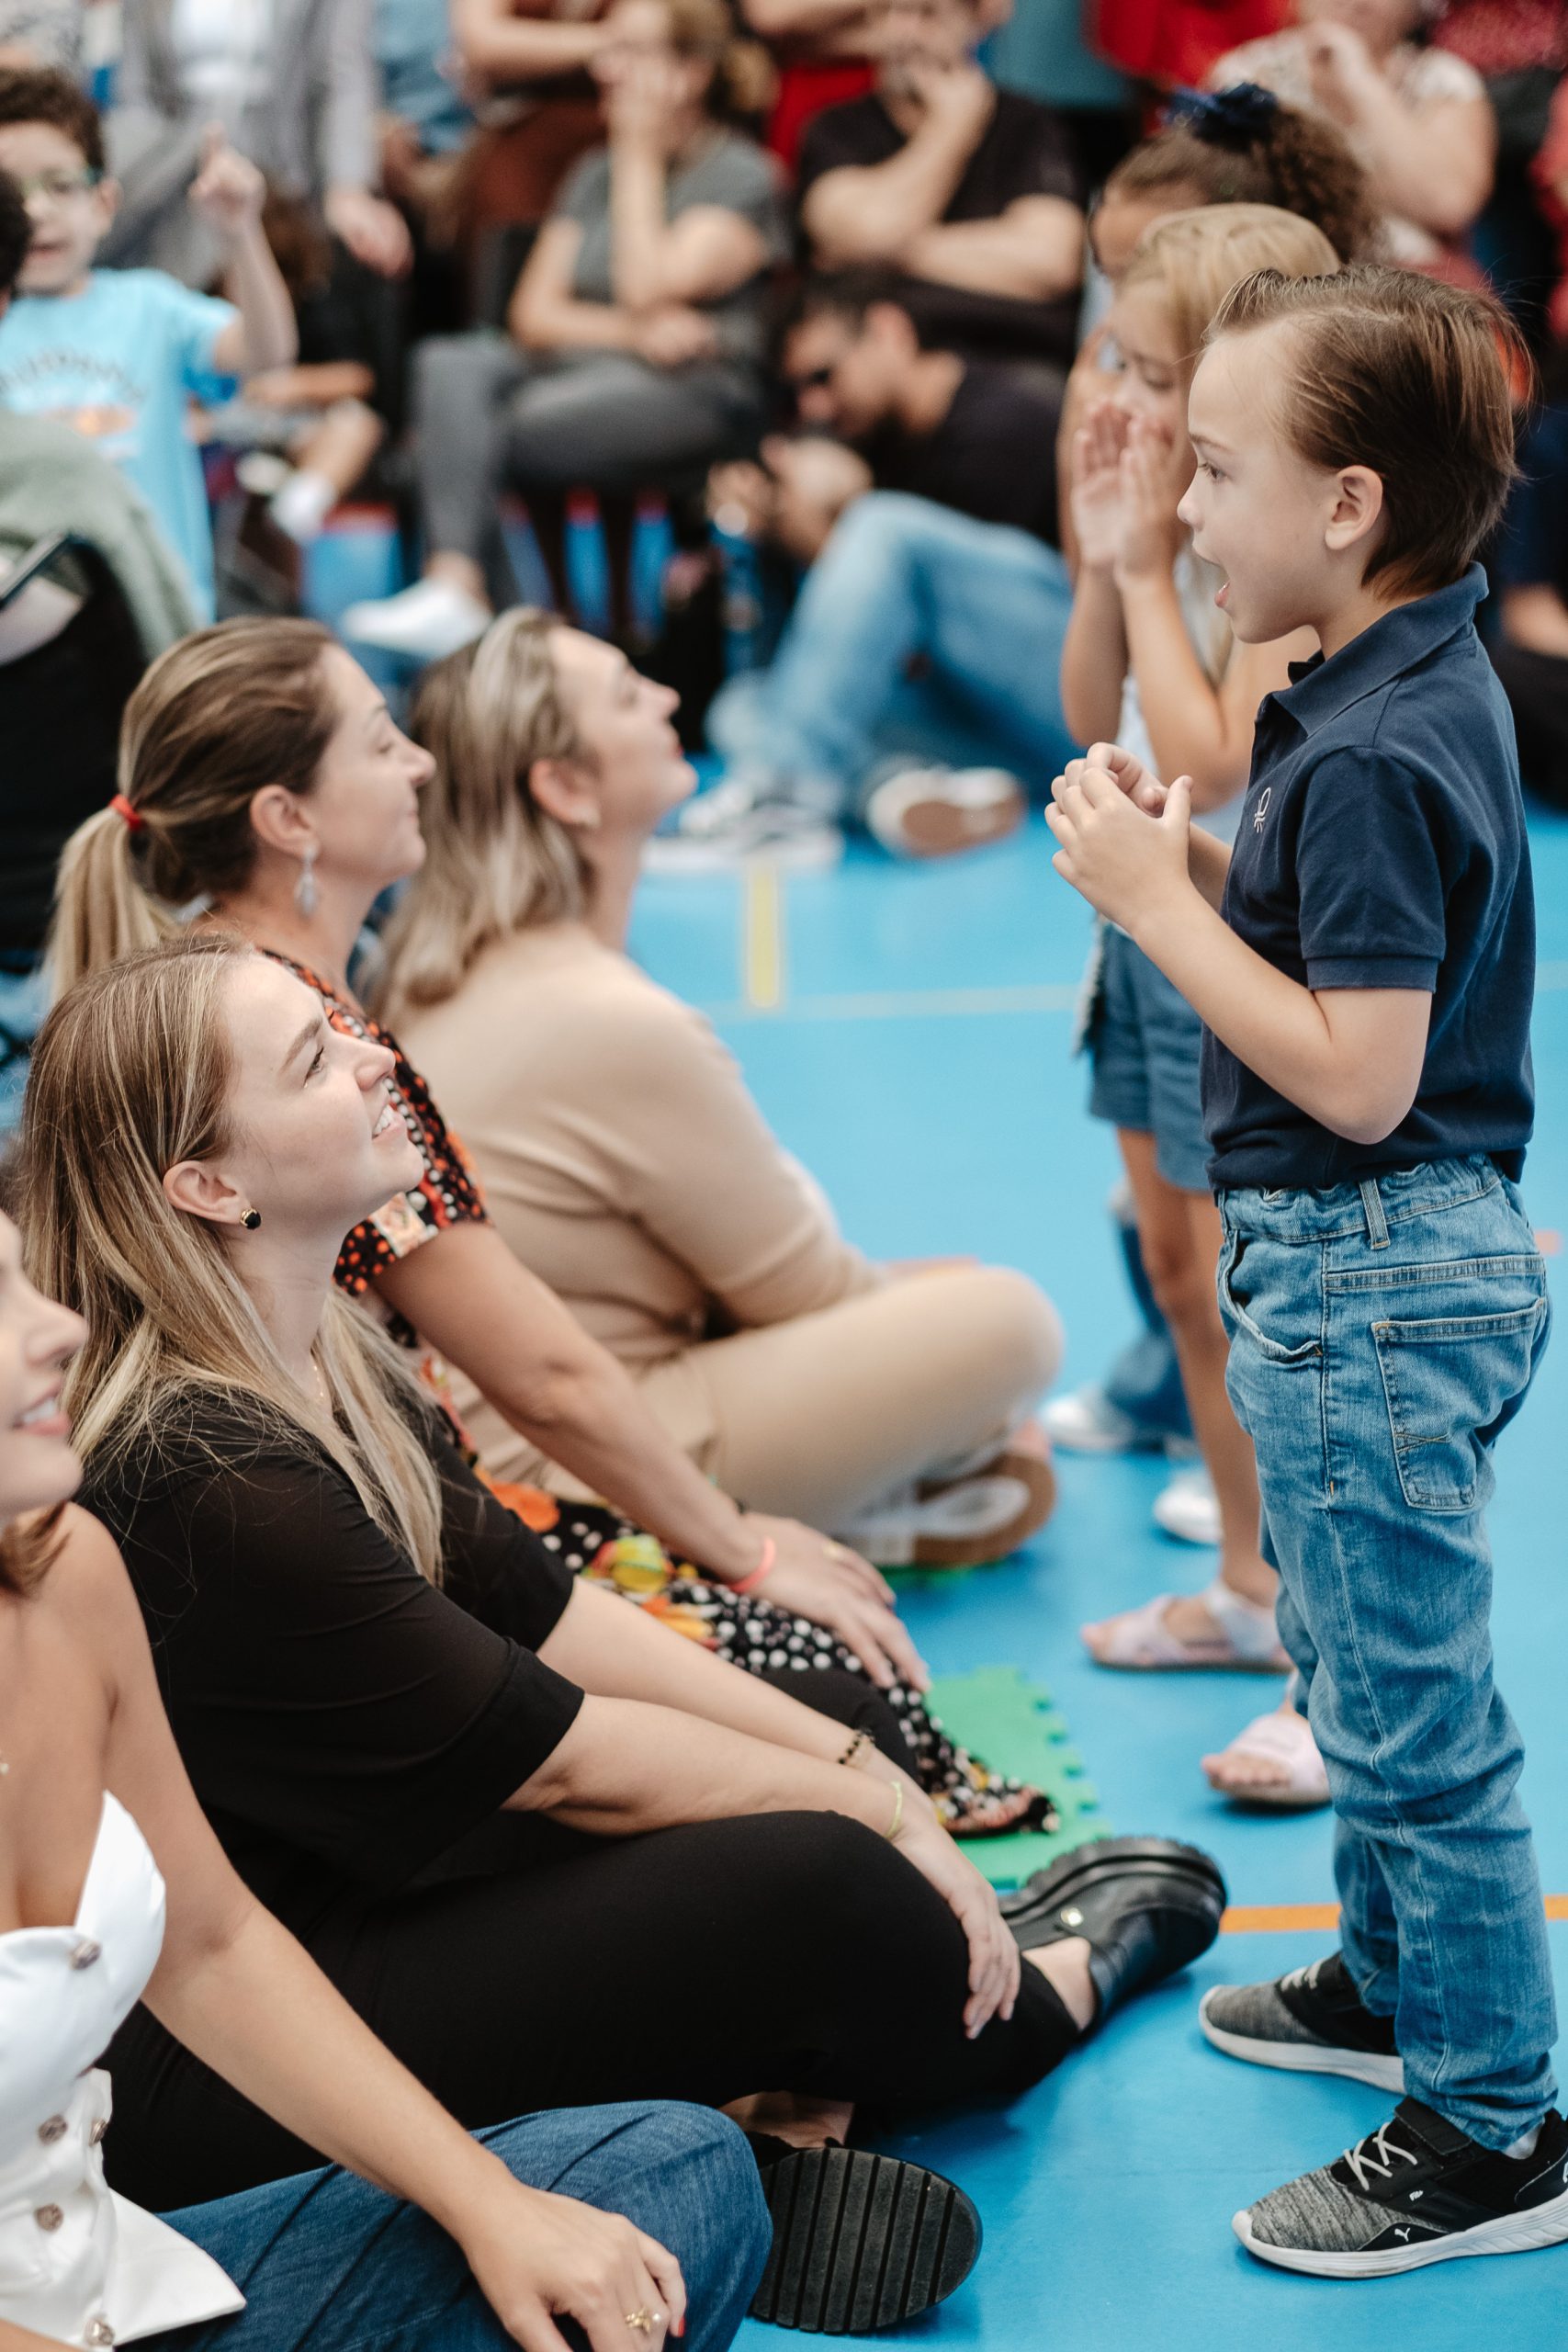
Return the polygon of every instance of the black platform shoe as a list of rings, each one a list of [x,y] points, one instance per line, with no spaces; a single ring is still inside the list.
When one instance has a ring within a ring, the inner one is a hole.
[[[1130,1996],[1188,1966],[1214,1942],[1227,1897],[1218,1864],[1199,1849],[1159,1837],[1102,1839],[1078,1848],[1032,1877],[1021,1890],[1000,1899],[1002,1916],[1022,1951],[1081,1936],[1089,1945],[1089,1967],[1096,1996],[1095,2026]]]
[[[916,2162],[836,2144],[803,2149],[754,2132],[750,2135],[773,2224],[773,2247],[752,2305],[751,2316],[778,2325],[829,2335],[863,2335],[916,2316],[943,2301],[969,2276],[978,2257],[983,2232],[975,2204],[954,2183]]]

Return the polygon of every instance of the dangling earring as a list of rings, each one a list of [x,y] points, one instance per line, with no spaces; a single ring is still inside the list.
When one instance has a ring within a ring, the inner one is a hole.
[[[318,852],[314,842],[307,842],[302,854],[300,872],[294,891],[294,901],[300,915],[308,920],[315,911],[318,901],[318,890],[314,874],[314,868]]]
[[[262,1221],[261,1212],[252,1205],[243,1213],[240,1221],[244,1229],[253,1232],[260,1227]]]

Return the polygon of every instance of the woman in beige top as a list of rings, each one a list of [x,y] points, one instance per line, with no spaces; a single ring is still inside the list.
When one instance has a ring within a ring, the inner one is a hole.
[[[964,1263],[906,1271],[875,1265],[842,1238],[821,1191],[770,1133],[732,1058],[704,1019],[640,973],[624,947],[643,843],[694,781],[669,721],[675,696],[637,675],[613,648],[525,610],[500,617],[481,640],[426,675],[413,726],[437,764],[423,812],[429,854],[389,939],[389,1012],[446,1103],[482,1180],[492,1217],[513,1250],[635,1374],[646,1400],[704,1470],[758,1508],[801,1512],[858,1542],[882,1562],[953,1563],[1001,1556],[1043,1521],[1054,1497],[1043,1441],[1024,1419],[1059,1361],[1059,1322],[1047,1298],[1020,1272]],[[477,1396],[461,1404],[491,1467],[547,1480],[548,1470]]]

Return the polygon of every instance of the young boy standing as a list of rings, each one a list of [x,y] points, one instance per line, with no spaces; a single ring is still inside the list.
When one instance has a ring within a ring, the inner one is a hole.
[[[1235,851],[1190,827],[1187,780],[1165,787],[1122,750],[1099,745],[1055,786],[1056,867],[1164,970],[1204,1019],[1203,1102],[1225,1238],[1219,1273],[1233,1403],[1256,1444],[1268,1555],[1280,1571],[1280,1632],[1295,1662],[1337,1809],[1341,1950],[1276,1984],[1211,1991],[1201,2013],[1210,2041],[1255,2064],[1346,2075],[1406,2094],[1392,2120],[1340,2158],[1263,2198],[1234,2223],[1250,2251],[1280,2267],[1348,2278],[1568,2239],[1568,2142],[1548,2057],[1557,2030],[1541,1900],[1529,1832],[1516,1793],[1522,1746],[1492,1678],[1489,1555],[1483,1522],[1494,1441],[1522,1403],[1548,1335],[1545,1272],[1516,1185],[1532,1124],[1533,905],[1512,724],[1472,621],[1485,577],[1472,559],[1499,514],[1514,468],[1500,319],[1489,305],[1418,277],[1360,268],[1305,281],[1265,272],[1237,287],[1213,325],[1190,397],[1197,475],[1181,505],[1197,552],[1226,573],[1219,599],[1244,643],[1311,628],[1324,650],[1263,702]]]
[[[211,534],[199,457],[186,427],[191,398],[215,402],[232,395],[237,377],[292,361],[297,345],[291,302],[259,224],[265,185],[259,171],[212,131],[190,198],[224,243],[233,304],[198,294],[159,270],[96,270],[93,258],[112,218],[118,191],[106,175],[101,125],[94,106],[64,76],[44,71],[0,71],[0,164],[20,186],[33,223],[33,238],[14,300],[0,326],[0,406],[68,422],[95,441],[140,489],[186,574],[198,612],[210,620],[214,596]]]

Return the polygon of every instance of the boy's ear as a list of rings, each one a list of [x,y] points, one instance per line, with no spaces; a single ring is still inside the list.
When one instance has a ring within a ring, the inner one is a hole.
[[[106,175],[98,181],[94,191],[106,229],[118,214],[122,199],[122,187],[114,177]]]
[[[1335,482],[1336,492],[1325,533],[1325,544],[1333,553],[1359,548],[1370,554],[1370,541],[1381,531],[1384,519],[1383,486],[1381,476],[1369,467],[1354,466],[1340,470]]]

